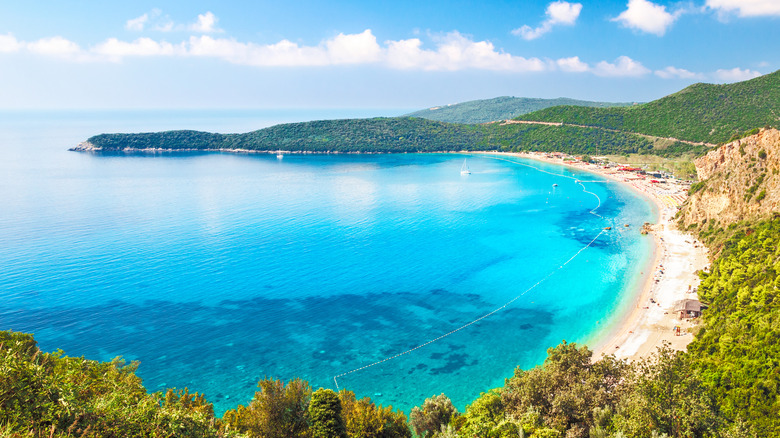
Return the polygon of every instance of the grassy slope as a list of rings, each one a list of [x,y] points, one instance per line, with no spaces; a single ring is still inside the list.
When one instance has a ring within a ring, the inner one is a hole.
[[[528,113],[555,106],[567,105],[576,106],[600,107],[628,106],[632,103],[614,103],[585,101],[567,98],[546,99],[534,98],[523,98],[504,96],[491,99],[477,100],[421,110],[408,114],[408,116],[443,122],[473,124],[483,123],[510,119]]]
[[[622,108],[594,108],[567,106],[550,108],[522,116],[517,119],[540,121],[559,122],[601,127],[629,132],[637,132],[662,137],[672,137],[684,140],[717,143],[725,142],[732,136],[757,127],[770,126],[780,126],[780,70],[751,80],[732,84],[718,85],[700,83],[692,85],[676,93],[645,104]]]

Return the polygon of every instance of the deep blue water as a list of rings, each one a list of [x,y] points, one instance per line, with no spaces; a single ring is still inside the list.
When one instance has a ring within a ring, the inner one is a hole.
[[[444,154],[285,156],[206,153],[126,154],[86,154],[65,150],[96,133],[188,128],[239,133],[285,120],[372,115],[345,111],[338,113],[181,112],[0,112],[0,328],[34,333],[42,349],[101,360],[118,356],[142,362],[138,373],[151,391],[183,386],[206,394],[219,413],[251,399],[257,381],[265,376],[308,379],[314,387],[334,387],[334,377],[413,348],[465,324],[522,295],[503,310],[441,340],[381,364],[339,377],[339,386],[406,411],[429,396],[445,392],[461,409],[482,391],[501,385],[517,366],[529,368],[543,361],[547,348],[565,340],[585,342],[619,314],[621,300],[646,262],[652,242],[638,233],[639,226],[656,215],[649,204],[624,189],[589,175],[542,163],[480,155],[467,157],[472,175],[459,175],[464,155]],[[608,226],[613,226],[569,263],[561,266]]]

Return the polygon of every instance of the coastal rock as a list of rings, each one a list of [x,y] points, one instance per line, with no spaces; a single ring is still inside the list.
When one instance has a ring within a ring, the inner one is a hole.
[[[715,225],[726,226],[744,219],[767,217],[778,210],[780,202],[780,132],[776,129],[762,129],[758,133],[724,145],[695,161],[699,182],[691,186],[691,195],[680,213],[680,221],[682,226],[701,225],[714,220]]]
[[[80,143],[75,147],[71,148],[70,147],[69,151],[88,152],[95,151],[99,151],[103,149],[99,147],[97,147],[88,141],[85,141]]]

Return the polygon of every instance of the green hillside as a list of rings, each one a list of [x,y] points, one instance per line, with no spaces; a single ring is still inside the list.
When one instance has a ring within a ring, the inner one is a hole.
[[[595,108],[567,106],[549,108],[521,116],[517,119],[525,120],[568,123],[641,133],[662,137],[672,137],[683,140],[716,143],[726,142],[733,136],[758,127],[771,126],[780,126],[780,70],[754,79],[738,83],[719,85],[698,83],[663,98],[647,103],[631,107],[613,108]]]
[[[87,140],[95,147],[107,151],[129,149],[196,150],[232,150],[329,152],[371,152],[394,153],[494,150],[513,151],[530,150],[596,154],[651,153],[674,156],[698,148],[676,142],[662,150],[657,150],[650,139],[638,135],[581,127],[519,124],[502,125],[497,123],[481,125],[452,124],[408,117],[394,118],[331,120],[278,125],[244,134],[220,134],[192,131],[174,131],[134,134],[100,134]]]
[[[585,101],[567,98],[546,99],[536,98],[523,98],[504,96],[490,99],[476,100],[430,108],[414,112],[406,116],[418,117],[430,120],[453,123],[476,124],[511,119],[524,114],[551,107],[564,105],[605,108],[606,107],[627,106],[634,105],[630,103],[616,103]]]
[[[705,275],[699,293],[701,300],[710,306],[704,314],[704,326],[688,349],[695,367],[699,369],[704,383],[709,389],[723,416],[730,421],[743,420],[760,432],[758,436],[778,436],[780,432],[780,310],[780,220],[775,219],[758,223],[746,222],[734,225],[725,230],[714,227],[702,228],[699,234],[710,245],[724,235],[730,235],[719,258],[713,264],[711,273]]]

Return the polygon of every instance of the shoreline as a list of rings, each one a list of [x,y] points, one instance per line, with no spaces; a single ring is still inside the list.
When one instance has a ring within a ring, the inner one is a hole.
[[[437,151],[428,152],[428,151],[401,152],[395,151],[363,151],[359,150],[353,151],[325,150],[284,150],[278,149],[274,150],[231,148],[140,148],[133,147],[113,148],[106,149],[94,145],[88,141],[84,141],[73,147],[66,149],[71,152],[94,153],[145,153],[149,154],[168,153],[211,152],[235,154],[302,155],[350,155],[395,154],[413,154],[417,153],[426,154],[434,154],[438,153],[451,154],[458,154],[481,153],[480,151],[459,150]]]
[[[693,331],[698,323],[679,319],[676,308],[680,301],[688,299],[699,299],[696,293],[700,280],[696,272],[710,266],[706,248],[692,236],[678,230],[673,220],[678,208],[687,197],[687,187],[676,182],[653,183],[633,172],[623,171],[613,167],[608,168],[579,161],[563,161],[564,154],[524,153],[489,153],[513,156],[574,168],[599,175],[620,184],[654,204],[658,213],[658,222],[651,226],[648,234],[652,235],[654,245],[647,265],[643,267],[641,277],[627,284],[629,291],[622,300],[629,301],[618,306],[619,315],[615,315],[607,326],[596,332],[584,342],[593,352],[594,361],[605,355],[613,354],[620,359],[635,360],[650,356],[666,342],[675,350],[685,350],[693,338]],[[674,327],[680,327],[679,336]]]

